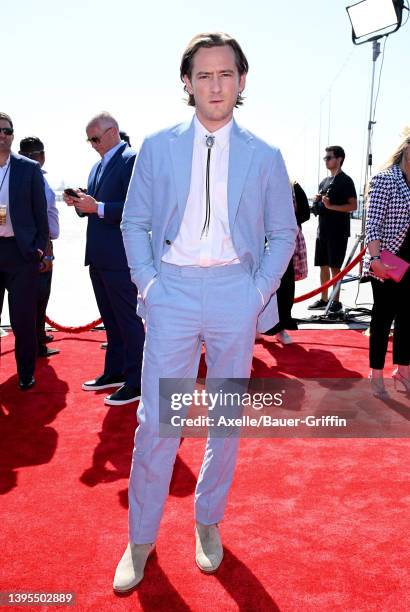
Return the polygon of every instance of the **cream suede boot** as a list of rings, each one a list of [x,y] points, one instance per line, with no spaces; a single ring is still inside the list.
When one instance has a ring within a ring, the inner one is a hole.
[[[114,592],[126,592],[132,589],[140,583],[144,576],[144,569],[149,556],[155,550],[155,544],[138,544],[128,543],[127,547],[116,569],[113,585]]]
[[[221,563],[223,558],[223,548],[217,524],[211,525],[204,525],[197,522],[195,527],[196,545],[196,564],[203,572],[210,573],[215,572]]]

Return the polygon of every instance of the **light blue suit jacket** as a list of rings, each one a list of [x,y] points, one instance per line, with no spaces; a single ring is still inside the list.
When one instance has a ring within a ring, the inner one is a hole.
[[[263,297],[265,305],[261,311],[258,321],[258,331],[267,331],[278,321],[277,305],[275,293],[294,251],[297,227],[288,176],[280,151],[270,146],[233,122],[230,139],[228,179],[228,214],[232,241],[241,263],[254,280]],[[146,286],[160,271],[162,258],[178,234],[189,195],[194,135],[194,121],[187,124],[181,124],[148,137],[144,142],[135,164],[126,199],[121,226],[125,248],[132,279],[142,294]],[[144,319],[144,303],[140,297],[137,313]]]

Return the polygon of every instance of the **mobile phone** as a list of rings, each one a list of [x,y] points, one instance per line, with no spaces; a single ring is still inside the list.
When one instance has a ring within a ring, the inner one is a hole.
[[[79,198],[79,196],[75,190],[71,188],[66,188],[65,190],[64,188],[64,193],[68,196],[74,198]]]

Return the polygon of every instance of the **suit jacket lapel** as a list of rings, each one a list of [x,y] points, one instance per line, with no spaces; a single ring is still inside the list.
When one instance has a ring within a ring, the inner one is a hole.
[[[193,121],[189,124],[183,124],[175,135],[170,141],[170,151],[177,195],[177,201],[180,219],[182,220],[185,209],[190,187],[192,163],[194,132],[194,126]]]
[[[230,229],[232,233],[237,213],[240,200],[254,152],[254,148],[251,143],[252,139],[251,135],[239,128],[234,120],[232,127],[230,142],[228,180],[228,212]]]
[[[99,165],[97,165],[94,175],[93,180],[94,198],[99,190],[102,184],[109,174],[111,170],[115,165],[119,157],[122,153],[127,145],[125,144],[117,150],[103,170],[102,174],[101,174],[97,183],[96,181]]]
[[[19,183],[19,177],[20,171],[19,164],[17,163],[17,159],[13,153],[11,153],[10,161],[9,176],[9,202],[10,210],[12,209],[13,203],[15,201]]]
[[[94,195],[96,191],[96,183],[97,175],[99,171],[99,169],[102,163],[102,159],[98,163],[92,170],[89,180],[88,194],[92,196],[94,196]]]

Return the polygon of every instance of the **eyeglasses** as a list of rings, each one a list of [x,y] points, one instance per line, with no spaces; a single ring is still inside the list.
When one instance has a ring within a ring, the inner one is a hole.
[[[328,161],[336,158],[334,157],[336,156],[332,156],[328,155],[326,156],[324,156],[323,159],[324,161]]]
[[[4,135],[11,136],[14,132],[13,128],[1,127],[0,128],[0,134],[2,131]]]
[[[102,136],[94,136],[86,139],[87,142],[94,144],[98,144],[100,143],[102,138],[113,126],[111,126],[105,130],[101,135]]]

